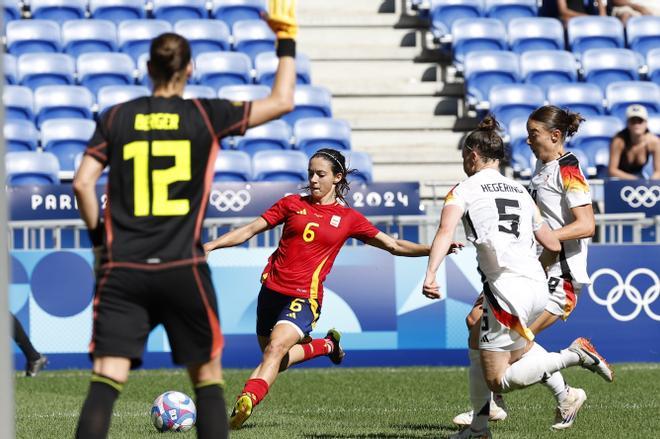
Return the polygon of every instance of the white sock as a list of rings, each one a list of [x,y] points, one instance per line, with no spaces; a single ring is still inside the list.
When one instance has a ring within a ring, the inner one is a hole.
[[[542,384],[552,392],[559,404],[567,397],[567,391],[568,387],[561,373],[558,371],[552,374],[547,380],[542,380]],[[541,354],[547,354],[547,351],[542,346],[535,342],[527,354],[531,356]]]
[[[469,371],[469,387],[470,397],[473,408],[473,419],[471,425],[471,429],[476,432],[480,432],[484,430],[488,427],[488,422],[490,410],[490,406],[491,392],[486,384],[481,364],[480,355],[480,351],[475,349],[469,349],[470,366]]]
[[[520,359],[507,368],[501,381],[502,393],[524,388],[539,382],[544,379],[549,379],[552,374],[567,367],[577,365],[579,361],[579,356],[574,352],[565,349],[557,353],[536,353],[531,355],[527,353]]]

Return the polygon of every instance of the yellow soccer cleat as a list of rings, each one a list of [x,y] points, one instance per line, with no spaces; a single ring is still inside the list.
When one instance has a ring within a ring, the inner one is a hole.
[[[244,393],[237,399],[234,408],[230,416],[230,422],[229,420],[230,429],[237,430],[241,428],[243,424],[250,416],[253,410],[253,400],[248,394]]]

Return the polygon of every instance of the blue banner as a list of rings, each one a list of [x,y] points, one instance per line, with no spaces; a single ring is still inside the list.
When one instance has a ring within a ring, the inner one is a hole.
[[[604,183],[605,205],[605,213],[618,213],[641,212],[650,217],[660,214],[660,180],[609,180]]]
[[[293,193],[304,193],[303,185],[283,182],[256,182],[254,183],[214,183],[210,194],[207,217],[257,217],[283,196]],[[10,219],[15,221],[30,220],[79,219],[77,205],[71,185],[20,186],[7,188],[10,208]],[[365,215],[415,215],[423,213],[420,209],[419,183],[415,182],[391,183],[353,184],[347,198],[350,205]],[[98,186],[97,191],[100,205],[103,209],[106,203],[105,186]]]

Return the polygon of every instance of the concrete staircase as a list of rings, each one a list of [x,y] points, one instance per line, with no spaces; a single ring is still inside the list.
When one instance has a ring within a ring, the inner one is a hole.
[[[441,186],[445,187],[463,178],[460,152],[456,149],[463,133],[451,131],[456,121],[454,97],[442,97],[443,84],[437,80],[437,64],[433,62],[415,62],[422,51],[421,33],[412,29],[400,29],[395,27],[400,20],[400,11],[391,9],[400,9],[402,0],[379,0],[299,0],[298,5],[300,28],[298,40],[299,51],[308,55],[312,61],[312,82],[329,88],[333,95],[333,116],[348,120],[352,128],[352,143],[355,150],[370,152],[374,162],[374,176],[376,181],[442,181]],[[431,191],[423,184],[422,197],[431,198]]]

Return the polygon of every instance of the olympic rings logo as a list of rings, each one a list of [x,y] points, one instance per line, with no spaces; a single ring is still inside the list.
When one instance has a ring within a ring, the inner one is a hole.
[[[220,212],[226,212],[230,210],[235,212],[239,212],[249,204],[251,200],[250,193],[244,189],[238,191],[228,190],[224,191],[212,190],[209,199],[210,204],[216,208]]]
[[[654,271],[647,268],[638,268],[629,273],[624,280],[620,274],[612,269],[608,268],[602,268],[593,273],[591,277],[591,284],[588,288],[589,294],[596,303],[602,306],[606,306],[608,311],[612,317],[619,321],[626,322],[635,319],[643,309],[650,318],[656,321],[660,321],[660,315],[656,314],[650,307],[657,299],[660,295],[660,281],[657,274]],[[604,299],[598,296],[594,290],[595,281],[601,276],[607,276],[611,276],[616,281],[616,285],[611,288]],[[614,309],[614,305],[625,295],[627,300],[636,306],[633,311],[626,315],[621,314]],[[638,288],[633,285],[633,281],[638,275],[643,276],[648,276],[652,282],[651,286],[642,293]]]
[[[621,199],[627,203],[630,207],[635,208],[641,207],[652,208],[660,201],[660,186],[654,185],[650,187],[642,186],[633,187],[631,186],[624,186],[620,192]]]

